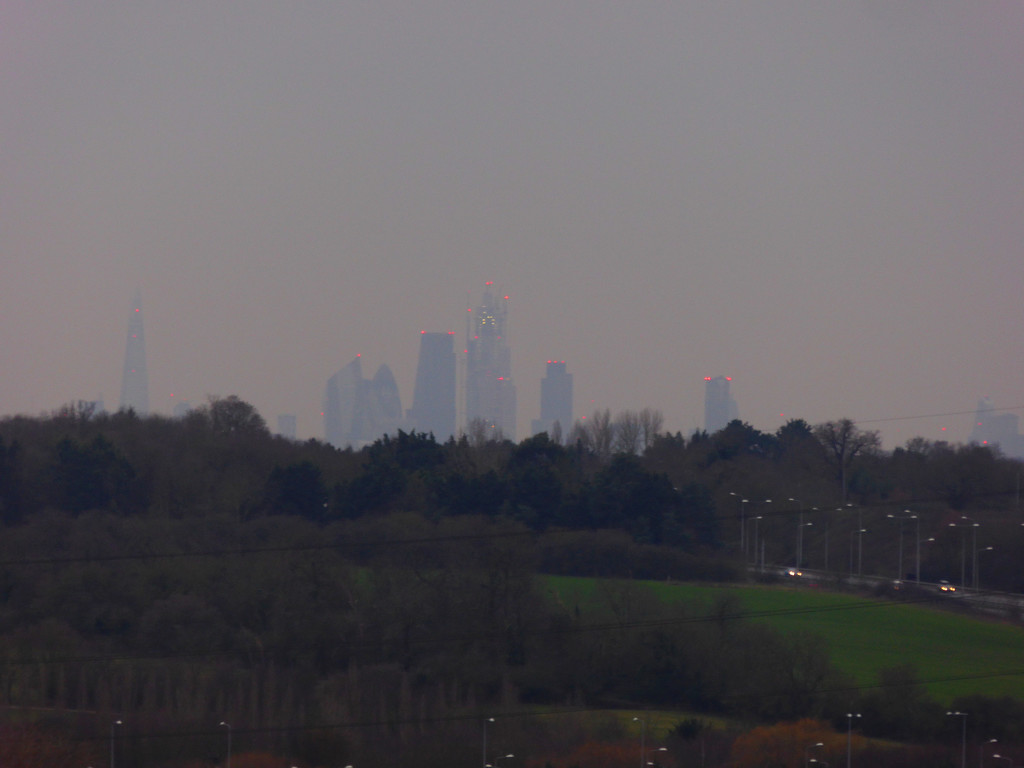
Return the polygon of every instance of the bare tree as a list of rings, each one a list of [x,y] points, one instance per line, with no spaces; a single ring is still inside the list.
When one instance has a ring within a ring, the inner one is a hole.
[[[613,437],[613,428],[610,410],[605,408],[605,411],[595,410],[583,428],[589,439],[588,444],[592,451],[600,457],[608,457],[611,453]]]
[[[848,470],[857,456],[875,451],[882,444],[877,430],[862,430],[850,419],[844,418],[837,421],[831,421],[816,425],[813,429],[814,436],[823,446],[830,463],[834,466],[840,486],[842,499],[845,503],[847,497],[847,488]]]
[[[639,412],[639,417],[642,433],[642,448],[645,451],[652,446],[658,434],[663,429],[664,417],[660,410],[646,407]]]
[[[584,448],[591,448],[591,438],[585,426],[585,421],[577,419],[568,433],[566,440],[566,445],[573,446],[581,445]]]
[[[504,436],[501,428],[496,425],[490,423],[482,417],[474,417],[469,420],[466,427],[465,434],[471,447],[478,448],[489,442],[499,442],[503,440]]]
[[[613,426],[613,444],[616,453],[623,453],[636,454],[641,447],[642,431],[640,416],[636,411],[626,410],[617,414]]]

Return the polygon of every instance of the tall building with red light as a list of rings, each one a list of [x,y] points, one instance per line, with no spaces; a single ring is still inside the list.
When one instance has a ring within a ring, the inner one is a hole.
[[[454,347],[454,332],[430,333],[423,331],[421,339],[412,406],[407,415],[412,427],[421,432],[433,434],[437,442],[445,442],[455,434],[456,426],[456,359]]]
[[[139,415],[148,414],[148,377],[146,367],[146,357],[140,292],[136,290],[129,319],[119,406],[121,410],[132,410]]]
[[[729,422],[739,418],[737,405],[730,391],[731,377],[718,376],[716,377],[705,377],[705,431],[709,434],[713,434],[724,428]]]
[[[467,433],[474,422],[479,421],[493,435],[515,440],[516,432],[516,391],[511,368],[511,354],[507,332],[508,296],[496,297],[492,283],[488,283],[481,302],[477,307],[468,309],[467,318],[465,401],[465,414]]]
[[[567,434],[572,427],[573,411],[573,375],[567,372],[565,361],[548,360],[545,377],[541,381],[540,418],[532,421],[532,434],[546,432],[550,436]]]
[[[361,358],[358,356],[328,379],[323,406],[325,440],[334,446],[358,448],[377,440],[386,434],[391,434],[406,426],[402,420],[402,409],[397,384],[388,365],[381,365],[372,380],[364,379],[361,366]]]
[[[980,399],[976,408],[974,425],[968,442],[999,448],[1004,455],[1016,458],[1024,458],[1024,435],[1019,434],[1019,416],[1008,411],[1000,411],[996,409],[991,398],[987,396]]]

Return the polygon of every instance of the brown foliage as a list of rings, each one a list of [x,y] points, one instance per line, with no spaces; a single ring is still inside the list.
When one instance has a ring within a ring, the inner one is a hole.
[[[625,766],[636,765],[640,758],[638,743],[632,742],[606,742],[588,741],[577,746],[570,752],[556,756],[538,756],[526,761],[525,768],[544,768],[548,765],[560,768],[621,768]],[[669,754],[659,752],[648,756],[648,760],[669,768],[674,765]]]
[[[847,735],[834,732],[828,723],[808,718],[793,722],[787,722],[756,728],[738,737],[733,744],[732,759],[739,768],[802,768],[806,756],[837,766],[840,757],[845,755]],[[855,748],[863,747],[861,737],[855,737]],[[820,742],[824,746],[812,747]]]
[[[80,768],[93,760],[85,746],[45,726],[31,724],[6,726],[0,731],[0,764],[6,768],[37,768],[42,765],[51,768]]]
[[[284,759],[266,752],[247,752],[232,756],[231,764],[233,768],[280,768],[285,763]]]

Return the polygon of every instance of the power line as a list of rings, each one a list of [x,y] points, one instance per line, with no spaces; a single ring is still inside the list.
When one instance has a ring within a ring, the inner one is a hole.
[[[957,411],[935,413],[911,416],[901,416],[860,420],[853,420],[859,424],[863,424],[878,423],[941,417],[978,414],[978,409],[973,410]],[[1024,406],[1014,406],[1016,407],[986,408],[983,412],[990,413],[1023,410]]]

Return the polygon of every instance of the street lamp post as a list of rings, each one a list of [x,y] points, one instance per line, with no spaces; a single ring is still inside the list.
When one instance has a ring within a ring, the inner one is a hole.
[[[656,752],[667,752],[668,748],[663,746],[658,748],[646,751],[648,756]],[[655,761],[646,760],[646,766],[652,766],[656,765]]]
[[[804,751],[804,762],[805,768],[807,768],[810,761],[809,758],[809,753],[811,749],[822,747],[825,745],[821,742],[817,742],[817,743],[807,746]]]
[[[641,723],[640,759],[640,768],[645,768],[646,755],[645,738],[645,733],[646,721],[639,717],[634,717],[633,721]]]
[[[831,517],[826,513],[825,523],[824,540],[825,549],[824,550],[824,570],[827,575],[829,569],[829,558],[830,550],[829,541],[831,521]],[[842,511],[840,507],[835,511]]]
[[[851,768],[851,759],[852,725],[853,718],[860,718],[863,716],[859,713],[847,713],[848,725],[847,752],[847,768]]]
[[[996,759],[1007,760],[1010,768],[1013,768],[1013,762],[1012,758],[998,754],[993,754],[992,757]]]
[[[123,724],[122,720],[115,720],[111,725],[110,748],[110,764],[111,768],[115,768],[115,727]]]
[[[859,528],[858,533],[858,562],[857,571],[858,577],[862,576],[863,546],[863,534],[867,532],[867,529],[863,528]]]
[[[962,719],[962,755],[961,768],[966,768],[966,725],[968,713],[959,711],[947,711],[945,715],[959,717]]]
[[[483,722],[482,733],[483,733],[482,738],[482,764],[483,768],[488,768],[487,753],[487,729],[488,723],[492,723],[496,721],[491,717],[489,718],[485,718]]]
[[[858,577],[862,576],[862,565],[863,543],[863,533],[867,532],[863,527],[862,519],[863,513],[863,509],[858,506],[858,521],[857,525],[858,533],[858,568],[857,573]]]
[[[979,584],[978,563],[977,556],[979,552],[993,551],[995,547],[989,546],[981,549],[982,550],[975,549],[973,575],[973,587],[975,591],[979,591]]]
[[[915,539],[916,543],[915,552],[915,556],[916,560],[915,565],[915,580],[917,584],[920,584],[920,575],[921,555],[920,546],[921,542],[920,531],[920,519],[916,514],[914,518],[916,523],[915,532]]]
[[[745,517],[745,510],[743,505],[748,503],[748,499],[742,497],[742,495],[735,492],[729,492],[729,495],[736,497],[739,505],[740,517],[740,541],[739,543],[742,561],[745,561],[746,557]]]
[[[854,574],[853,558],[854,544],[854,538],[856,535],[858,542],[857,568],[856,572],[858,577],[861,576],[862,564],[862,548],[863,534],[868,531],[862,527],[854,531],[851,531],[850,550],[850,577],[852,578]]]
[[[759,541],[759,522],[762,518],[762,515],[758,515],[753,518],[755,524],[753,544],[753,563],[756,567],[758,563]]]
[[[814,522],[810,521],[805,523],[802,522],[800,528],[798,538],[798,548],[799,550],[798,563],[795,569],[799,571],[802,566],[803,558],[803,529],[806,527],[812,527]]]
[[[904,577],[903,564],[903,521],[911,519],[918,520],[918,516],[908,510],[904,510],[903,514],[899,515],[890,513],[887,517],[899,521],[899,545],[898,570],[897,579],[902,581]],[[918,523],[918,532],[917,537],[919,540],[919,520]],[[918,549],[918,568],[919,566],[919,547]],[[919,571],[918,573],[918,581],[919,579]]]
[[[227,729],[227,743],[226,764],[226,768],[231,768],[232,743],[232,728],[230,724],[225,721],[221,721],[219,725]]]
[[[983,768],[984,753],[984,749],[987,745],[996,743],[999,741],[995,738],[991,738],[979,746],[979,768]]]
[[[918,584],[920,584],[921,577],[920,570],[920,548],[922,544],[935,542],[935,537],[929,537],[922,539],[918,536],[917,543],[917,554],[916,577]]]
[[[962,530],[961,555],[961,588],[966,590],[966,530]],[[953,523],[949,523],[949,527],[958,527],[962,529],[971,528],[974,530],[974,539],[976,543],[976,530],[979,524],[966,516],[961,516],[961,521],[968,521],[970,522]]]
[[[796,548],[794,568],[798,570],[800,567],[802,544],[803,513],[802,508],[802,502],[798,499],[789,496],[788,501],[798,504],[798,521],[796,543]]]
[[[977,567],[978,563],[977,556],[978,552],[977,545],[977,530],[980,524],[976,523],[972,526],[972,586],[977,591],[978,581]]]

